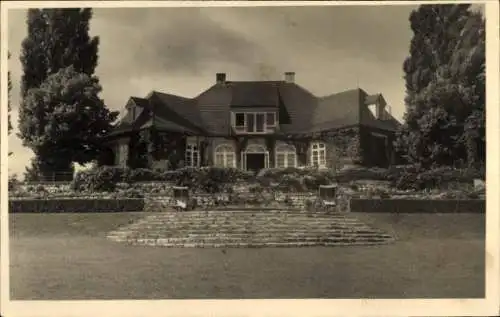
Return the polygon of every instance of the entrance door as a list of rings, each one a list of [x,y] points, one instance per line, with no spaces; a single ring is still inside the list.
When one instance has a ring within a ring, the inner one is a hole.
[[[247,153],[246,156],[246,164],[247,170],[251,170],[252,171],[257,172],[260,170],[265,168],[265,154],[263,153]]]
[[[373,135],[370,143],[371,145],[371,158],[373,165],[381,167],[385,167],[388,165],[389,161],[387,151],[387,142],[386,138],[381,136],[375,135]]]

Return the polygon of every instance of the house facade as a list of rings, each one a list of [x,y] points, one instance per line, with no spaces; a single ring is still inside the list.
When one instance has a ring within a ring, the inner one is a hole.
[[[317,97],[296,83],[294,73],[288,71],[280,81],[227,81],[225,73],[218,73],[214,84],[193,99],[154,91],[143,98],[131,97],[125,107],[124,115],[105,140],[108,150],[101,160],[101,164],[135,167],[159,167],[166,164],[169,168],[209,166],[232,167],[256,171],[261,169],[314,166],[320,168],[338,168],[347,164],[355,164],[384,167],[394,163],[395,155],[392,145],[399,123],[390,113],[382,94],[370,94],[359,88],[332,94],[324,97]]]

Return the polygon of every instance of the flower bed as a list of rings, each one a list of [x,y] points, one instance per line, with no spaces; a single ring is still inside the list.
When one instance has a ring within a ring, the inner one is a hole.
[[[306,208],[314,202],[320,185],[335,183],[339,185],[338,195],[339,205],[348,206],[350,199],[389,199],[393,200],[410,199],[417,200],[484,199],[486,190],[474,188],[472,177],[482,176],[468,171],[445,168],[421,172],[415,168],[406,166],[387,169],[355,167],[335,172],[329,170],[307,169],[267,169],[255,177],[236,169],[210,168],[185,168],[173,171],[157,171],[142,169],[133,170],[111,167],[102,167],[79,173],[73,183],[49,184],[43,185],[9,184],[9,196],[18,200],[49,199],[53,200],[146,198],[161,199],[164,204],[172,205],[172,186],[185,186],[189,187],[191,197],[195,200],[194,204],[201,208],[224,206],[251,206],[264,208],[270,206],[296,208]],[[228,197],[222,200],[213,198],[219,194]],[[450,184],[467,184],[467,186],[451,186]]]

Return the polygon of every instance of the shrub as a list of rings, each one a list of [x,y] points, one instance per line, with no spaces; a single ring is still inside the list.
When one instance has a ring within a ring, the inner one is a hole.
[[[40,184],[35,187],[35,192],[39,194],[44,193],[48,192],[47,191],[44,186],[45,185]]]
[[[144,194],[140,191],[134,188],[131,188],[126,190],[121,193],[120,193],[123,198],[144,198]]]
[[[177,170],[174,180],[177,186],[186,186],[196,191],[198,190],[205,192],[212,193],[224,191],[233,184],[241,180],[249,180],[250,175],[237,169],[233,168],[204,167],[199,169],[193,168],[184,168]]]
[[[139,168],[137,169],[133,169],[128,172],[125,178],[125,181],[129,183],[140,182],[153,181],[158,179],[159,177],[159,172],[148,169],[143,168]]]
[[[320,185],[327,185],[333,183],[331,182],[336,182],[336,179],[329,173],[315,173],[311,175],[307,175],[303,178],[304,184],[306,189],[312,191],[317,191]]]
[[[267,170],[264,174],[257,177],[257,181],[265,187],[269,187],[273,183],[278,184],[278,188],[285,191],[289,191],[302,192],[308,190],[316,191],[320,185],[326,185],[336,181],[335,174],[329,170],[306,169],[290,168],[284,169],[273,169]]]
[[[447,184],[460,183],[460,184],[467,183],[472,184],[473,179],[484,177],[484,171],[469,169],[461,169],[450,167],[439,167],[427,170],[424,170],[414,166],[411,166],[398,171],[390,171],[388,174],[388,179],[392,181],[393,186],[399,189],[421,190],[425,188],[440,188]]]
[[[304,203],[304,208],[309,211],[311,211],[315,210],[315,201],[312,199],[306,199]]]
[[[17,178],[17,175],[11,175],[13,176],[9,176],[8,183],[8,188],[9,192],[12,191],[17,190],[19,188],[20,182]]]
[[[301,179],[294,175],[283,175],[280,182],[279,183],[279,188],[286,192],[302,192],[306,189],[301,181]]]
[[[116,189],[116,184],[126,179],[129,179],[128,174],[129,173],[128,169],[106,166],[98,167],[89,170],[78,172],[72,181],[71,186],[74,191],[78,191],[105,192],[103,191],[111,192]]]

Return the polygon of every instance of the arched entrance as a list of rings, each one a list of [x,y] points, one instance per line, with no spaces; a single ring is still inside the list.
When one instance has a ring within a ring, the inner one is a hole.
[[[266,147],[262,145],[256,144],[251,144],[246,147],[245,151],[242,152],[241,155],[242,168],[245,170],[258,172],[260,169],[268,168],[269,164],[269,151],[267,151]]]

